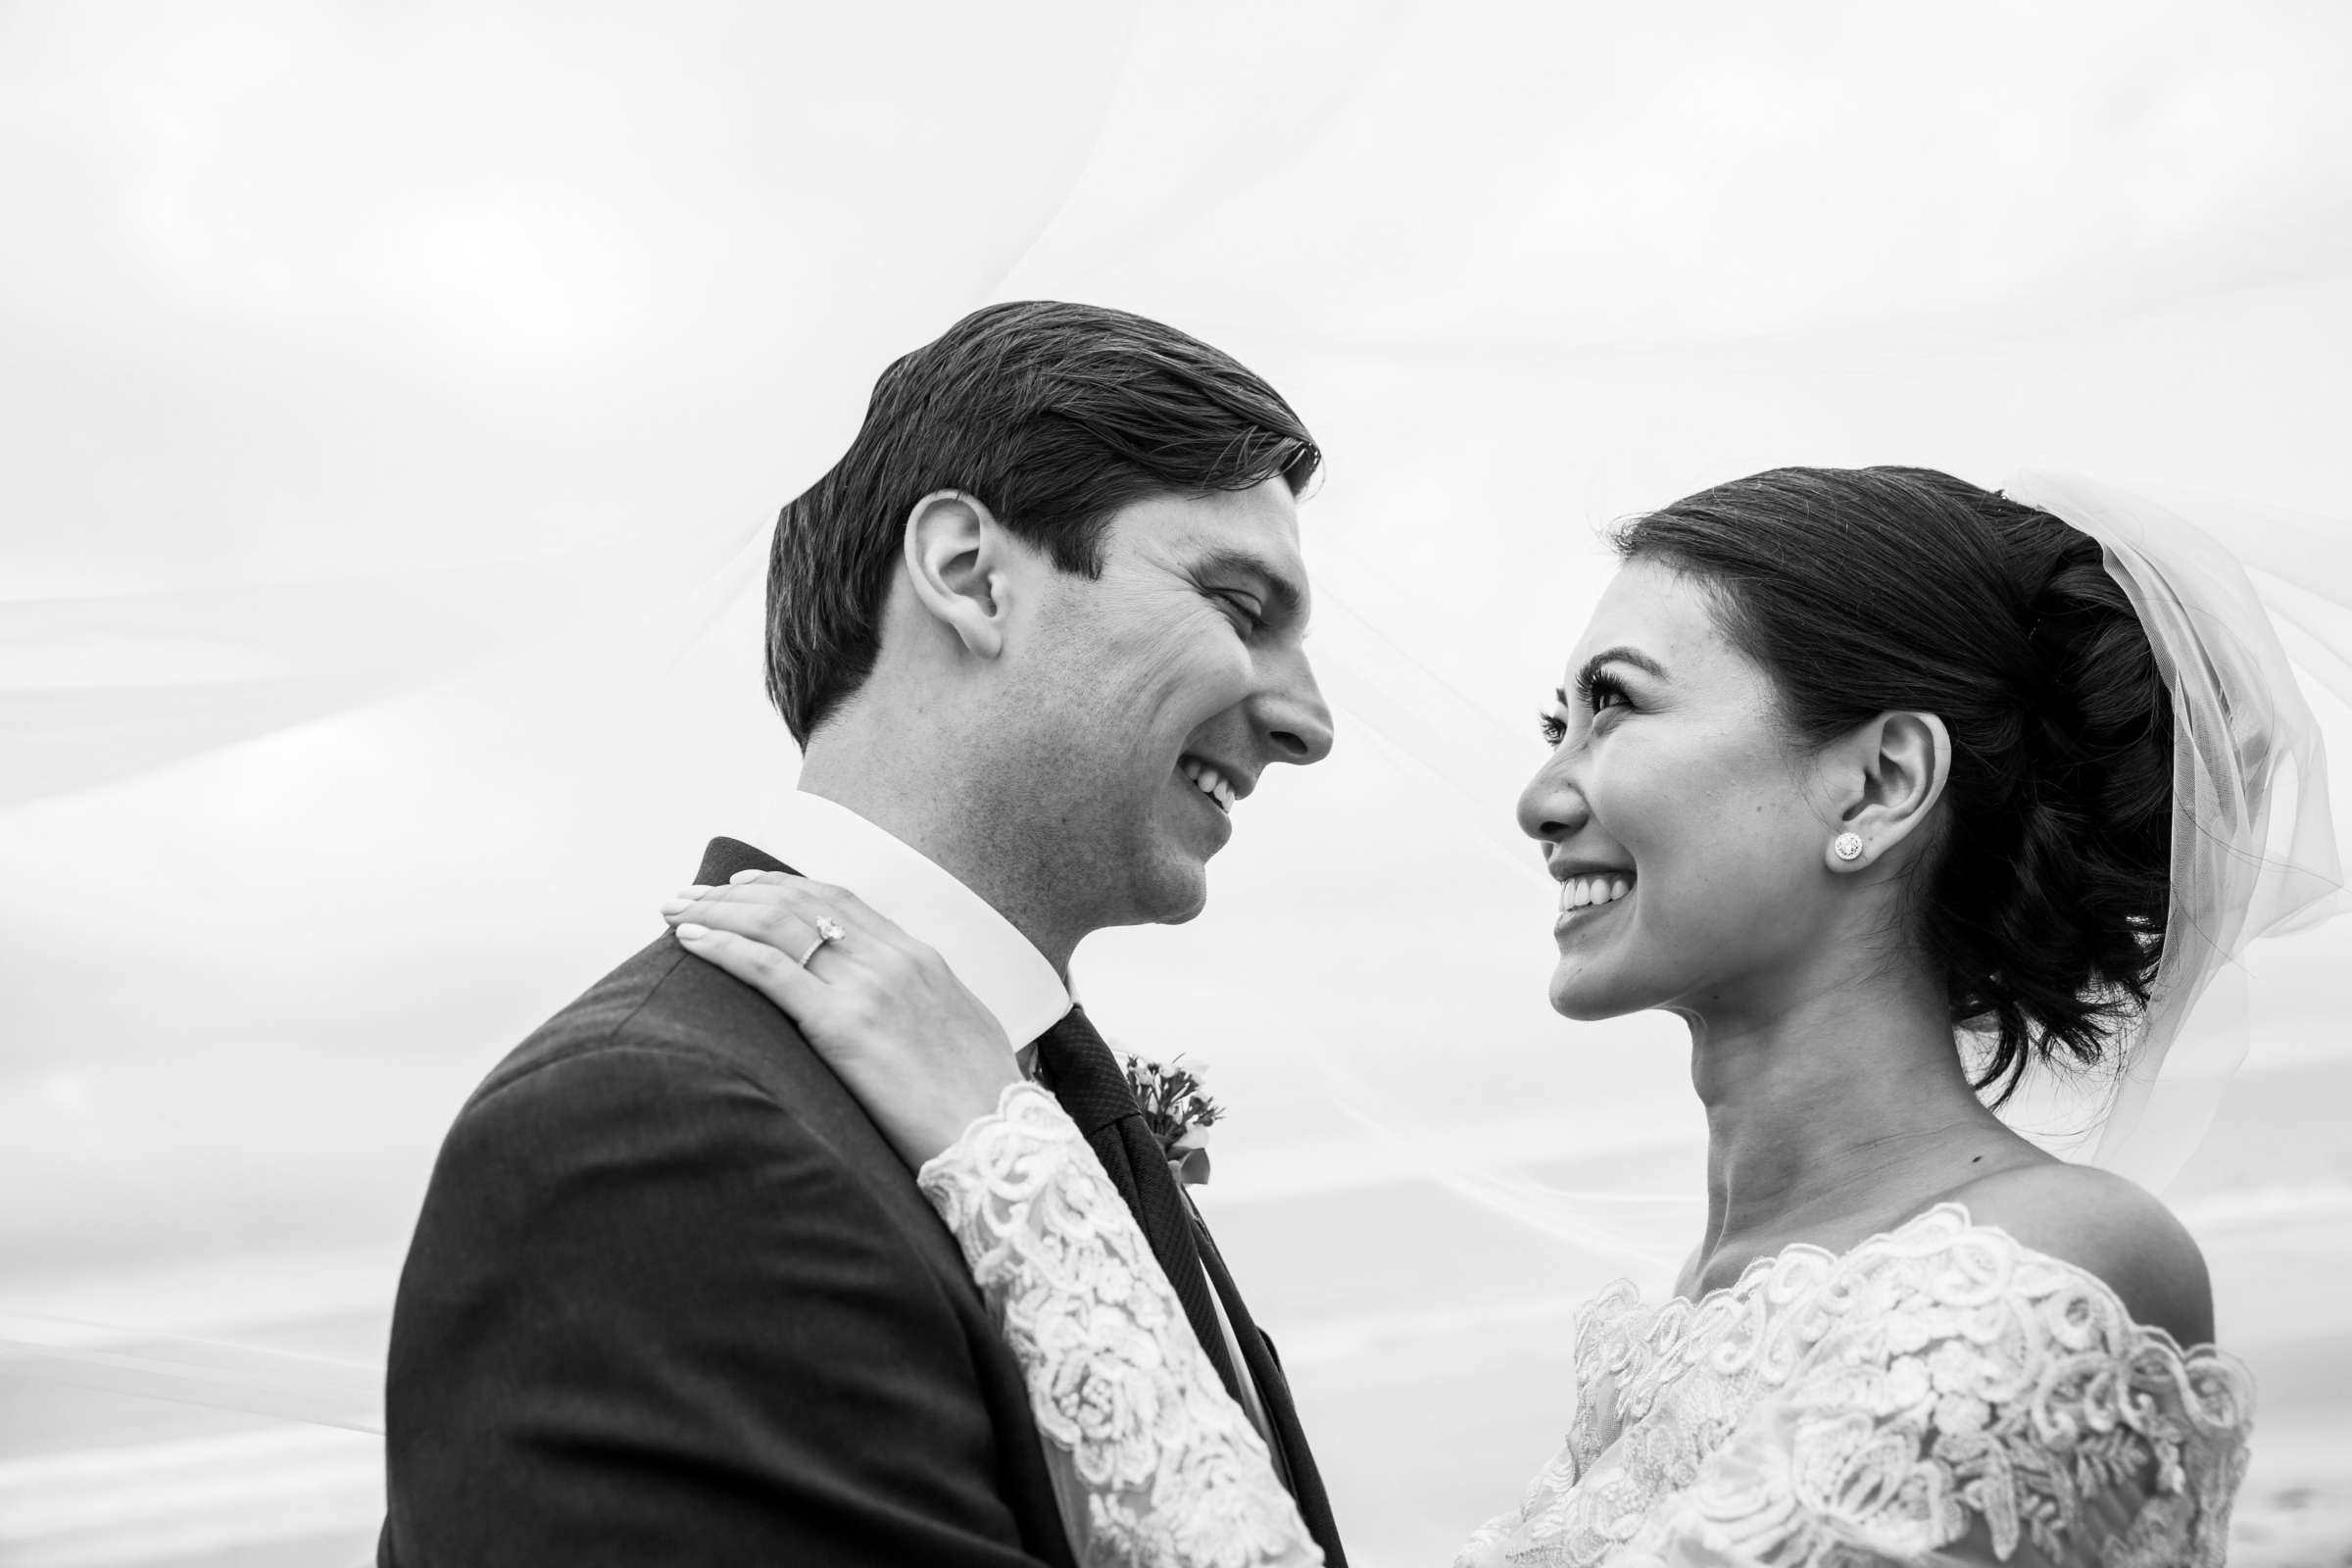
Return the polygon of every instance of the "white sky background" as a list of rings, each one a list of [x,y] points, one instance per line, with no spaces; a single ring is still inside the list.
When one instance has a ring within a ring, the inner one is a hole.
[[[1391,1154],[1333,1109],[1335,1095],[1415,1107],[1418,1132],[1568,1162],[1692,1134],[1678,1030],[1655,1019],[1571,1029],[1544,1006],[1551,890],[1499,854],[1541,703],[1607,572],[1594,528],[1715,480],[1780,464],[1923,463],[1984,482],[2037,464],[2346,516],[2352,267],[2352,14],[2328,5],[1280,5],[1025,4],[621,9],[14,6],[0,13],[0,408],[7,508],[0,547],[0,1298],[184,1328],[230,1282],[384,1299],[435,1146],[464,1093],[523,1033],[643,941],[712,833],[755,837],[794,760],[758,688],[758,544],[776,506],[834,461],[885,361],[991,298],[1076,297],[1153,313],[1229,348],[1285,389],[1329,452],[1329,477],[1303,514],[1335,691],[1396,671],[1363,622],[1463,700],[1446,733],[1478,739],[1433,773],[1347,710],[1332,763],[1275,777],[1244,808],[1200,922],[1102,937],[1079,957],[1089,1006],[1128,1045],[1205,1059],[1235,1114],[1218,1152],[1222,1201],[1362,1179]],[[2346,1054],[2335,992],[2352,935],[2333,929],[2284,947],[2257,1063]],[[2352,583],[2352,530],[2328,524],[2306,587]],[[2343,801],[2352,730],[2326,700]],[[198,1286],[127,1292],[169,1264]]]

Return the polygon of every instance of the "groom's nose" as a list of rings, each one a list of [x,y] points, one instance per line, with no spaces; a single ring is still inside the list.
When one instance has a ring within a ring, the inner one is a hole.
[[[1273,760],[1302,765],[1320,761],[1329,755],[1334,740],[1334,720],[1303,649],[1293,649],[1271,673],[1267,688],[1253,706],[1253,719]]]

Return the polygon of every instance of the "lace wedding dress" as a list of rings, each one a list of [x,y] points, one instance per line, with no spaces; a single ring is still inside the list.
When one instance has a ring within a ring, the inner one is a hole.
[[[2001,1563],[2073,1568],[2201,1568],[2222,1563],[2230,1503],[2243,1470],[2251,1380],[2234,1359],[2133,1323],[2106,1285],[1943,1203],[1840,1256],[1801,1244],[1751,1264],[1732,1287],[1646,1307],[1626,1283],[1608,1289],[1577,1315],[1575,1414],[1565,1445],[1514,1510],[1476,1532],[1456,1568],[1526,1564],[1556,1568]],[[1321,1562],[1255,1432],[1222,1390],[1133,1220],[1077,1130],[1048,1094],[1024,1083],[919,1173],[1021,1363],[1057,1483],[1086,1523],[1081,1561],[1175,1568],[1253,1568]]]

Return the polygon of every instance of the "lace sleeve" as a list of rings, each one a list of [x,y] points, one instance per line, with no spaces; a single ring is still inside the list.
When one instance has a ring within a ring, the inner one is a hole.
[[[1323,1563],[1258,1435],[1219,1383],[1143,1235],[1074,1124],[1050,1095],[1032,1084],[1008,1086],[996,1112],[975,1122],[956,1144],[921,1167],[917,1182],[954,1235],[1023,1372],[1032,1408],[1059,1488],[1083,1500],[1071,1513],[1082,1564],[1148,1564],[1154,1568],[1290,1568]]]
[[[2113,1568],[2220,1568],[2231,1498],[2243,1472],[2253,1388],[2241,1364],[2207,1346],[2184,1353],[2165,1332],[2133,1324],[2119,1298],[2095,1276],[1961,1218],[1877,1239],[1843,1259],[1809,1303],[1776,1317],[1762,1340],[1757,1370],[1769,1387],[1685,1484],[1652,1506],[1610,1567],[1766,1564],[1768,1568],[1988,1564]]]

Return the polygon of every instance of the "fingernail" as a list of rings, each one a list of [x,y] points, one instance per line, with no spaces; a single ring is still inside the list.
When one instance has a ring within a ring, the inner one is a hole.
[[[755,868],[747,868],[736,873],[730,877],[730,884],[738,884],[758,878],[766,873]]]
[[[707,927],[693,923],[683,923],[674,928],[677,938],[686,941],[693,941],[707,937],[710,933]]]
[[[665,915],[672,915],[692,906],[696,901],[693,897],[679,896],[661,905],[661,912]]]

